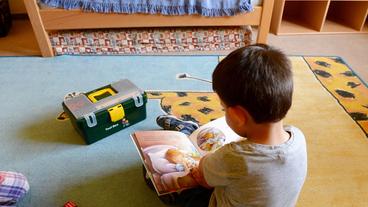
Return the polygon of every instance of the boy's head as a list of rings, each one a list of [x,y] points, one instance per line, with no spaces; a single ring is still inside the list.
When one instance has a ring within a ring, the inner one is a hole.
[[[218,95],[225,107],[232,107],[239,106],[245,109],[252,118],[254,122],[259,124],[264,123],[270,123],[279,121],[284,118],[291,106],[292,102],[293,85],[291,65],[287,57],[279,50],[264,44],[255,44],[235,50],[218,64],[212,76],[213,82],[213,89]]]

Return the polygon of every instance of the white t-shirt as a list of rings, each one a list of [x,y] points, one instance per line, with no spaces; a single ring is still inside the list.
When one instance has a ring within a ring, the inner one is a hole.
[[[203,159],[203,171],[204,177],[209,185],[215,187],[209,203],[210,207],[216,206],[221,207],[260,206],[285,207],[295,206],[296,202],[305,180],[307,172],[307,155],[305,138],[302,132],[294,126],[285,126],[285,130],[291,134],[290,140],[280,145],[274,146],[257,144],[244,140],[227,144]]]

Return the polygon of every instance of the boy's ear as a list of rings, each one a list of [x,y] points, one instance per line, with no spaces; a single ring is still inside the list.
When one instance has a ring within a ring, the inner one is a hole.
[[[237,106],[239,105],[235,106],[228,107],[228,113],[231,117],[234,123],[238,125],[239,126],[241,126],[247,123],[249,119],[249,114],[246,109],[241,106]]]

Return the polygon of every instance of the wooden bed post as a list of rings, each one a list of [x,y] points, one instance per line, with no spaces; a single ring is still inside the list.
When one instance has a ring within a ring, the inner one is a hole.
[[[258,43],[267,43],[267,37],[269,32],[271,19],[272,18],[272,14],[274,2],[274,0],[263,0],[262,12],[260,22],[258,28],[257,44]]]
[[[39,10],[37,3],[37,0],[24,0],[24,3],[30,20],[32,25],[33,29],[35,35],[40,49],[43,57],[53,57],[54,55],[48,34],[45,29],[40,15]]]

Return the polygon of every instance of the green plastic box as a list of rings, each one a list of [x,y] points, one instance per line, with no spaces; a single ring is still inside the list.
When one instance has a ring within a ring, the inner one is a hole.
[[[119,81],[86,93],[83,93],[74,97],[67,99],[62,103],[64,110],[69,116],[74,127],[85,140],[86,144],[91,144],[104,138],[125,128],[145,119],[146,117],[146,109],[147,97],[146,93],[127,79],[124,79]]]

